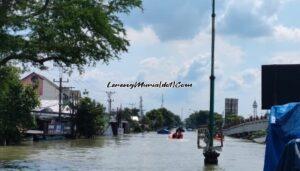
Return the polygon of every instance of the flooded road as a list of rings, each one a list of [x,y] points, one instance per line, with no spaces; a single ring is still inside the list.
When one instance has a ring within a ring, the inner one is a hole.
[[[81,140],[69,140],[28,143],[20,146],[0,147],[0,170],[40,170],[44,171],[51,170],[70,170],[75,171],[92,170],[115,171],[180,171],[222,170],[235,171],[257,171],[262,170],[263,166],[264,154],[265,145],[257,144],[246,140],[234,139],[226,137],[224,147],[219,158],[219,165],[212,167],[204,167],[203,160],[202,150],[198,150],[196,144],[196,132],[186,132],[183,140],[174,140],[168,139],[167,135],[159,135],[155,133],[135,134],[127,135],[120,137],[99,137],[93,140],[79,139]]]

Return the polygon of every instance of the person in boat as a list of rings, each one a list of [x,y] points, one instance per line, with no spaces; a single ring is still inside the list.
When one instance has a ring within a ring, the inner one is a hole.
[[[182,139],[183,137],[183,129],[182,128],[178,128],[177,130],[176,128],[176,132],[172,134],[172,138],[175,139]]]

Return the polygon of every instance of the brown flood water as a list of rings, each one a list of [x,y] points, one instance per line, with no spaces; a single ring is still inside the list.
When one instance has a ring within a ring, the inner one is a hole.
[[[249,141],[238,139],[234,139],[226,137],[224,147],[219,158],[219,166],[204,166],[203,159],[202,150],[198,150],[196,144],[196,132],[185,132],[183,140],[169,140],[167,135],[159,135],[155,133],[136,134],[126,135],[119,137],[101,137],[91,140],[84,139],[74,140],[51,141],[37,142],[28,142],[20,146],[0,147],[0,170],[22,170],[26,171],[37,170],[45,171],[60,170],[83,171],[87,170],[114,171],[203,171],[225,170],[232,171],[259,171],[263,169],[263,165],[265,145],[253,143]]]

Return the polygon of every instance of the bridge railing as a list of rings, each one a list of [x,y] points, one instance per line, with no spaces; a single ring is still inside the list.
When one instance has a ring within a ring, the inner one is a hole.
[[[236,128],[248,125],[251,125],[259,123],[264,123],[269,119],[263,119],[259,120],[254,120],[252,121],[239,124],[225,128],[222,129],[226,131],[227,130]]]
[[[244,124],[251,123],[256,122],[254,121],[259,121],[263,120],[264,121],[268,119],[267,115],[263,115],[265,116],[255,117],[255,118],[251,116],[250,118],[244,119],[241,120],[237,122],[232,124],[233,123],[224,126],[223,129],[223,130],[226,129],[232,128],[236,126],[238,127]]]

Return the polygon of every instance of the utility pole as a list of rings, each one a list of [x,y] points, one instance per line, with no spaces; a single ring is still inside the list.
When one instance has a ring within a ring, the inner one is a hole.
[[[68,83],[69,81],[70,80],[65,81],[64,82],[62,78],[62,74],[61,72],[59,80],[57,81],[55,79],[52,81],[56,82],[59,82],[59,122],[61,122],[61,118],[62,108],[62,92],[63,86],[62,88],[62,83]]]
[[[106,91],[107,97],[108,95],[108,101],[107,99],[108,103],[108,112],[110,116],[111,114],[112,102],[115,100],[112,99],[112,95],[116,93],[111,91]]]
[[[143,117],[143,99],[141,95],[140,97],[140,102],[139,107],[140,113],[140,117]]]
[[[161,100],[161,108],[165,107],[164,106],[164,95],[162,93]]]
[[[215,126],[214,107],[214,97],[215,79],[214,70],[215,50],[215,20],[216,16],[215,11],[215,0],[212,0],[212,16],[211,14],[212,20],[212,28],[211,47],[211,67],[210,86],[210,105],[209,120],[208,131],[209,129],[208,140],[208,147],[203,153],[205,157],[204,163],[207,164],[217,164],[218,162],[218,157],[220,154],[215,151],[213,147],[214,145],[213,143],[215,131]]]

